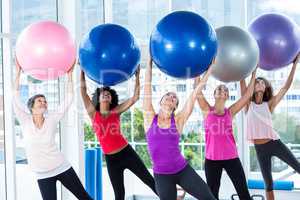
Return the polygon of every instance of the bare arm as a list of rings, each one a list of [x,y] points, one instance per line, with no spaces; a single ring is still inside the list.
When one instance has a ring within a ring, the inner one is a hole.
[[[240,93],[241,91],[241,96],[243,96],[246,92],[247,88],[245,79],[244,79],[240,81],[240,91],[241,89]]]
[[[91,120],[93,120],[96,110],[90,98],[87,93],[86,83],[85,76],[84,72],[81,69],[80,82],[80,90],[84,105],[87,112]]]
[[[293,65],[287,80],[286,80],[285,84],[273,98],[268,102],[269,104],[270,111],[273,112],[275,108],[284,96],[289,89],[293,81],[297,65],[300,60],[300,53],[299,53],[293,62]]]
[[[135,75],[136,76],[135,83],[134,95],[130,98],[125,101],[121,104],[116,107],[115,110],[116,112],[120,114],[126,111],[127,110],[135,103],[139,100],[140,92],[140,66],[139,66]]]
[[[206,116],[206,114],[209,110],[211,106],[210,105],[206,99],[202,91],[203,90],[200,90],[197,97],[197,101],[200,108],[204,116]],[[195,79],[195,83],[194,84],[195,86],[199,84],[200,78],[196,78],[198,79]]]
[[[211,67],[209,67],[209,68],[197,85],[193,92],[192,93],[189,97],[185,104],[183,108],[175,117],[178,130],[181,134],[184,125],[188,119],[192,112],[194,107],[194,104],[200,91],[203,89],[211,73]]]
[[[155,112],[152,103],[152,59],[150,59],[146,69],[145,75],[144,94],[143,102],[143,106],[144,114],[143,112],[144,118],[144,122],[145,130],[148,130],[150,126],[155,115]]]
[[[243,96],[245,95],[247,88],[245,79],[244,79],[240,81],[240,95]],[[249,100],[245,107],[245,112],[247,112],[249,107],[249,102],[250,102]]]
[[[200,108],[202,112],[204,117],[206,117],[206,116],[209,111],[211,106],[208,102],[203,93],[202,90],[200,90],[197,97],[197,101]],[[213,60],[211,65],[215,64],[215,59]],[[198,80],[199,82],[199,79],[196,79],[195,84],[196,86],[197,82]]]
[[[240,95],[243,96],[244,96],[247,90],[247,87],[245,79],[242,79],[240,82]],[[251,99],[249,99],[249,100],[245,107],[245,111],[247,112],[251,101]],[[256,70],[257,73],[258,66],[257,64],[255,71]]]
[[[249,85],[246,89],[246,90],[239,100],[231,106],[230,106],[229,110],[232,116],[233,117],[248,103],[251,98],[253,94],[255,82],[256,76],[257,67],[252,73],[251,81],[250,81]]]

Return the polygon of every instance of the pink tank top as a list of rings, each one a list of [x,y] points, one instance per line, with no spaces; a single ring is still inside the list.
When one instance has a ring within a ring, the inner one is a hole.
[[[261,104],[257,104],[253,102],[251,102],[247,113],[247,139],[251,141],[255,139],[269,139],[276,140],[280,138],[277,132],[273,129],[272,116],[272,115],[269,108],[268,102],[264,102]]]
[[[206,159],[213,160],[227,160],[237,158],[238,156],[236,145],[233,133],[232,124],[232,118],[229,109],[225,108],[225,113],[222,115],[218,115],[214,113],[214,108],[210,108],[210,111],[204,121],[205,133],[205,139],[206,147],[205,145],[206,153]]]

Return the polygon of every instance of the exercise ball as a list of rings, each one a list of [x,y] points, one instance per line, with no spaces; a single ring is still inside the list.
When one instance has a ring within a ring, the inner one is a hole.
[[[62,75],[66,73],[74,63],[76,59],[76,47],[74,41],[71,36],[67,29],[63,26],[55,22],[51,21],[43,21],[34,23],[25,28],[18,37],[16,45],[16,57],[20,65],[24,72],[39,80],[44,80],[55,79]]]
[[[99,84],[107,86],[112,86],[127,80],[134,74],[136,70],[140,60],[140,50],[132,34],[128,30],[123,27],[119,25],[113,24],[104,24],[95,27],[87,34],[84,37],[80,45],[79,54],[79,58],[82,69],[86,73],[89,78],[93,80]]]
[[[212,75],[217,79],[224,82],[239,81],[247,77],[255,68],[258,62],[259,56],[259,51],[257,43],[253,37],[247,32],[240,28],[232,26],[224,26],[216,29],[218,45],[218,50],[216,58],[216,63],[212,67]]]
[[[284,15],[280,14],[271,13],[262,15],[253,20],[249,27],[249,30],[257,41],[260,51],[259,67],[265,70],[273,70],[281,68],[289,64],[293,61],[300,50],[300,31],[298,25],[292,20],[288,17]]]
[[[210,24],[201,16],[192,12],[184,11],[179,11],[169,14],[162,19],[161,19],[152,32],[150,40],[150,53],[153,60],[160,70],[169,75],[176,78],[192,78],[197,76],[206,71],[215,56],[217,49],[217,44],[216,33]]]

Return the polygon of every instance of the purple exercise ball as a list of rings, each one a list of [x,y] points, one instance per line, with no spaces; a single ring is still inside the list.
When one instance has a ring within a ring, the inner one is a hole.
[[[291,19],[285,15],[273,13],[269,13],[260,16],[253,20],[249,27],[249,30],[257,41],[259,48],[260,55],[259,62],[259,67],[265,70],[275,70],[291,64],[297,55],[300,51],[300,29],[298,25]]]

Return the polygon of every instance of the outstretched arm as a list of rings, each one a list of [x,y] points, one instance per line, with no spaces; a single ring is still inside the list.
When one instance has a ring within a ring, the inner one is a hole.
[[[287,80],[286,80],[285,84],[273,98],[268,102],[269,104],[270,111],[273,112],[275,108],[278,104],[289,89],[293,81],[296,69],[296,67],[300,60],[300,53],[299,53],[293,62],[293,65]]]
[[[74,98],[73,83],[73,70],[76,63],[76,61],[74,61],[73,65],[67,73],[67,76],[68,78],[64,94],[63,99],[55,111],[51,112],[51,114],[54,118],[56,121],[61,119],[65,114],[70,107],[72,103]]]
[[[20,92],[20,81],[21,71],[21,67],[16,58],[15,62],[16,68],[16,76],[14,84],[14,92]]]
[[[250,81],[249,85],[246,89],[246,90],[239,100],[237,102],[230,106],[229,110],[233,118],[244,106],[246,106],[248,104],[253,94],[255,82],[256,76],[257,67],[252,73],[251,81]]]
[[[247,88],[245,79],[242,79],[240,82],[240,88],[241,96],[243,96],[246,92]]]
[[[87,93],[86,83],[85,74],[81,69],[80,80],[80,90],[83,102],[86,110],[91,120],[93,120],[96,110],[92,102],[92,101]]]
[[[13,87],[14,94],[13,99],[13,107],[16,114],[16,116],[20,121],[24,121],[29,115],[26,111],[25,105],[22,103],[20,95],[20,84],[21,68],[16,58],[15,62],[16,66],[16,76]]]
[[[196,87],[192,93],[189,97],[185,104],[183,108],[175,117],[178,130],[181,134],[184,125],[188,119],[192,112],[194,107],[194,104],[200,92],[204,87],[211,73],[211,67],[209,67],[209,68],[202,78],[196,86]]]
[[[202,91],[203,90],[199,91],[199,96],[198,94],[197,101],[199,106],[202,112],[204,117],[206,117],[206,116],[209,111],[211,106],[210,105],[204,95]],[[195,84],[196,85],[200,79],[196,79]],[[213,60],[211,65],[213,65],[215,63],[215,59]]]
[[[202,91],[203,90],[200,90],[197,97],[197,101],[200,108],[204,116],[206,116],[206,112],[207,114],[211,106],[210,105],[206,99]],[[200,78],[196,78],[198,79],[195,79],[195,83],[194,84],[195,86],[199,84],[200,80]]]
[[[153,67],[152,63],[152,59],[150,58],[149,62],[146,68],[145,76],[144,91],[143,104],[143,108],[144,114],[143,112],[144,118],[144,122],[145,130],[149,130],[148,129],[150,126],[155,115],[155,112],[152,103],[152,67]]]
[[[135,80],[135,84],[134,95],[130,98],[125,101],[121,104],[116,107],[115,110],[116,112],[120,114],[126,111],[139,100],[140,92],[140,65],[137,70],[135,75],[136,79]]]

